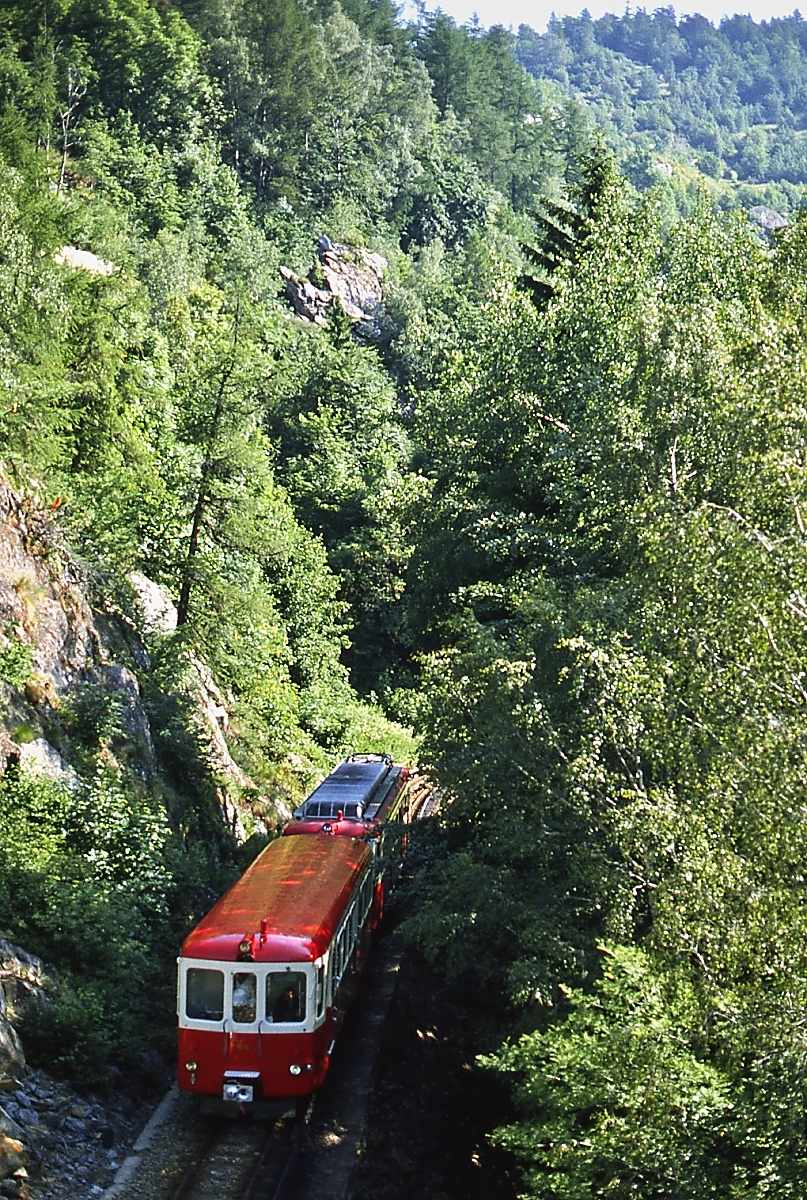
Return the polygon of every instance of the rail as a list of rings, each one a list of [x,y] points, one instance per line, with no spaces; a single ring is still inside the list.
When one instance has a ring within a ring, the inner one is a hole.
[[[282,1119],[267,1127],[261,1122],[245,1122],[222,1118],[211,1126],[209,1135],[190,1160],[166,1200],[282,1200],[289,1179],[298,1159],[301,1131],[301,1123],[291,1119]]]

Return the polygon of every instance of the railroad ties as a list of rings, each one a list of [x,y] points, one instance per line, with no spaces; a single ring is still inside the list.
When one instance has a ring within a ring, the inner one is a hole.
[[[272,1122],[200,1116],[192,1098],[172,1091],[167,1099],[168,1103],[162,1121],[146,1140],[139,1152],[123,1165],[117,1179],[101,1200],[141,1200],[145,1195],[151,1200],[289,1200],[284,1195],[287,1181],[296,1163],[304,1122],[289,1116]]]
[[[208,1142],[189,1164],[170,1196],[170,1200],[282,1200],[287,1180],[297,1160],[300,1130],[293,1119],[281,1120],[272,1125],[249,1121],[242,1122],[221,1118],[214,1121]]]

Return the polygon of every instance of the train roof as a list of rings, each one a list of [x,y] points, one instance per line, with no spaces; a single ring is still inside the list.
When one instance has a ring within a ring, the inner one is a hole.
[[[362,839],[323,837],[280,838],[269,845],[188,936],[182,947],[182,957],[226,961],[239,961],[238,947],[244,938],[251,938],[254,962],[310,962],[324,953],[353,894],[359,877],[373,853]]]
[[[368,818],[375,815],[392,785],[401,774],[402,768],[394,764],[388,756],[372,755],[353,755],[335,768],[333,772],[320,784],[294,813],[295,820],[322,819],[334,819],[341,812],[345,818],[352,819]]]

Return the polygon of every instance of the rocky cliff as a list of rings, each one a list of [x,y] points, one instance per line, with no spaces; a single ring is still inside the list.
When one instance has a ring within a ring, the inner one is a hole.
[[[149,718],[144,706],[140,676],[150,667],[148,641],[153,635],[170,636],[176,627],[176,610],[166,591],[139,573],[130,576],[131,602],[125,611],[117,604],[91,605],[82,576],[63,544],[54,511],[33,491],[14,490],[0,473],[0,772],[20,766],[75,782],[76,770],[70,759],[70,734],[62,715],[65,702],[88,689],[114,696],[118,711],[118,726],[105,749],[110,762],[135,771],[146,783],[160,773]],[[206,665],[190,653],[184,659],[185,682],[194,703],[194,723],[216,788],[224,823],[239,836],[245,836],[237,795],[255,786],[234,761],[226,737],[228,705]],[[265,805],[268,812],[279,807],[276,797]]]

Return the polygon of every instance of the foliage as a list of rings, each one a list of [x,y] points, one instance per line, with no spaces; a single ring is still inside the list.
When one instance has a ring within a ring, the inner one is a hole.
[[[787,1200],[804,1196],[805,782],[805,221],[763,239],[731,206],[797,207],[802,170],[802,28],[797,16],[765,25],[654,14],[553,19],[545,36],[459,26],[440,12],[403,27],[388,3],[275,0],[61,0],[57,5],[4,4],[0,20],[0,428],[7,471],[40,480],[60,535],[102,610],[135,614],[129,573],[142,571],[176,601],[178,630],[133,643],[158,766],[145,780],[129,768],[120,698],[86,682],[48,719],[78,774],[70,788],[12,770],[1,779],[0,908],[3,929],[58,968],[57,998],[23,1018],[29,1052],[84,1081],[109,1083],[120,1069],[148,1079],[169,1047],[173,959],[184,932],[258,844],[237,851],[219,816],[220,767],[197,717],[203,684],[222,698],[229,747],[246,777],[241,806],[271,825],[267,810],[351,750],[385,749],[410,760],[414,737],[390,718],[416,719],[444,803],[409,930],[428,959],[472,999],[481,1041],[510,1034],[489,1061],[513,1081],[518,1118],[496,1135],[522,1163],[525,1195],[764,1196]],[[384,314],[375,322],[314,327],[295,318],[280,293],[280,264],[305,272],[320,234],[365,243],[388,259]],[[32,660],[6,636],[0,676],[19,690]],[[102,261],[83,271],[63,262],[62,246],[92,249]],[[593,132],[596,115],[625,165],[626,184]],[[20,739],[39,730],[14,716]]]
[[[567,1018],[542,1033],[524,1034],[518,1042],[485,1059],[487,1065],[517,1076],[515,1097],[521,1120],[494,1136],[524,1164],[528,1197],[557,1197],[572,1200],[590,1196],[653,1197],[682,1192],[691,1197],[726,1196],[734,1106],[726,1078],[691,1053],[680,1032],[693,1017],[685,996],[665,996],[663,981],[654,975],[651,963],[641,951],[625,947],[604,947],[606,962],[595,992],[569,991]]]
[[[120,709],[120,697],[114,693],[106,690],[96,683],[88,683],[76,692],[74,696],[60,706],[60,721],[70,737],[85,750],[96,751],[115,734],[123,732]]]
[[[160,1016],[171,995],[170,963],[177,942],[188,928],[194,909],[193,891],[205,882],[219,886],[221,879],[198,851],[186,849],[170,828],[163,812],[146,798],[125,790],[114,776],[101,769],[93,779],[69,787],[46,778],[21,773],[1,779],[4,820],[0,856],[0,922],[6,934],[43,956],[58,973],[55,995],[48,1003],[30,1002],[21,1025],[29,1058],[87,1084],[109,1083],[117,1070],[132,1069],[141,1077],[154,1069],[149,1056],[167,1050],[170,1036]]]
[[[807,160],[802,129],[807,46],[799,14],[756,24],[747,16],[726,17],[716,29],[703,15],[676,16],[672,7],[660,7],[651,14],[642,10],[622,15],[552,17],[545,35],[521,25],[515,55],[537,80],[552,81],[566,93],[584,94],[632,180],[641,191],[657,185],[674,194],[680,211],[688,209],[679,176],[673,176],[672,163],[697,168],[710,181],[727,181],[711,188],[730,203],[751,206],[769,203],[759,187],[743,196],[729,181],[761,186],[778,180],[801,184],[807,180]],[[780,196],[782,208],[801,207],[801,198]],[[658,172],[658,163],[671,173],[667,178]]]
[[[34,648],[30,645],[20,642],[18,638],[14,636],[13,631],[8,631],[4,638],[5,644],[0,647],[0,681],[4,682],[17,689],[21,689],[31,676]]]
[[[804,225],[798,220],[769,255],[742,220],[715,217],[705,204],[663,237],[656,205],[631,208],[617,179],[604,176],[572,253],[560,258],[539,309],[505,274],[485,315],[461,309],[453,336],[435,352],[414,435],[432,485],[419,518],[407,613],[427,652],[422,667],[427,703],[424,755],[443,785],[450,857],[426,887],[423,909],[410,928],[424,951],[465,988],[507,990],[514,1030],[537,1028],[510,1061],[527,1071],[519,1092],[527,1120],[500,1135],[525,1163],[533,1195],[629,1194],[799,1195],[807,1169],[803,1133],[793,1118],[801,1091],[804,911],[802,777],[803,523],[801,283]],[[635,1060],[617,1048],[622,1011],[607,981],[597,985],[596,943],[604,935],[625,948],[637,992],[666,1006],[646,1009],[641,1022],[662,1021],[673,1087],[644,1089],[640,1040]],[[618,1103],[609,1091],[621,1078],[636,1101]],[[658,1098],[659,1110],[642,1111],[646,1094]],[[609,1038],[593,1032],[601,1010]],[[553,1025],[571,1002],[569,1022]]]

